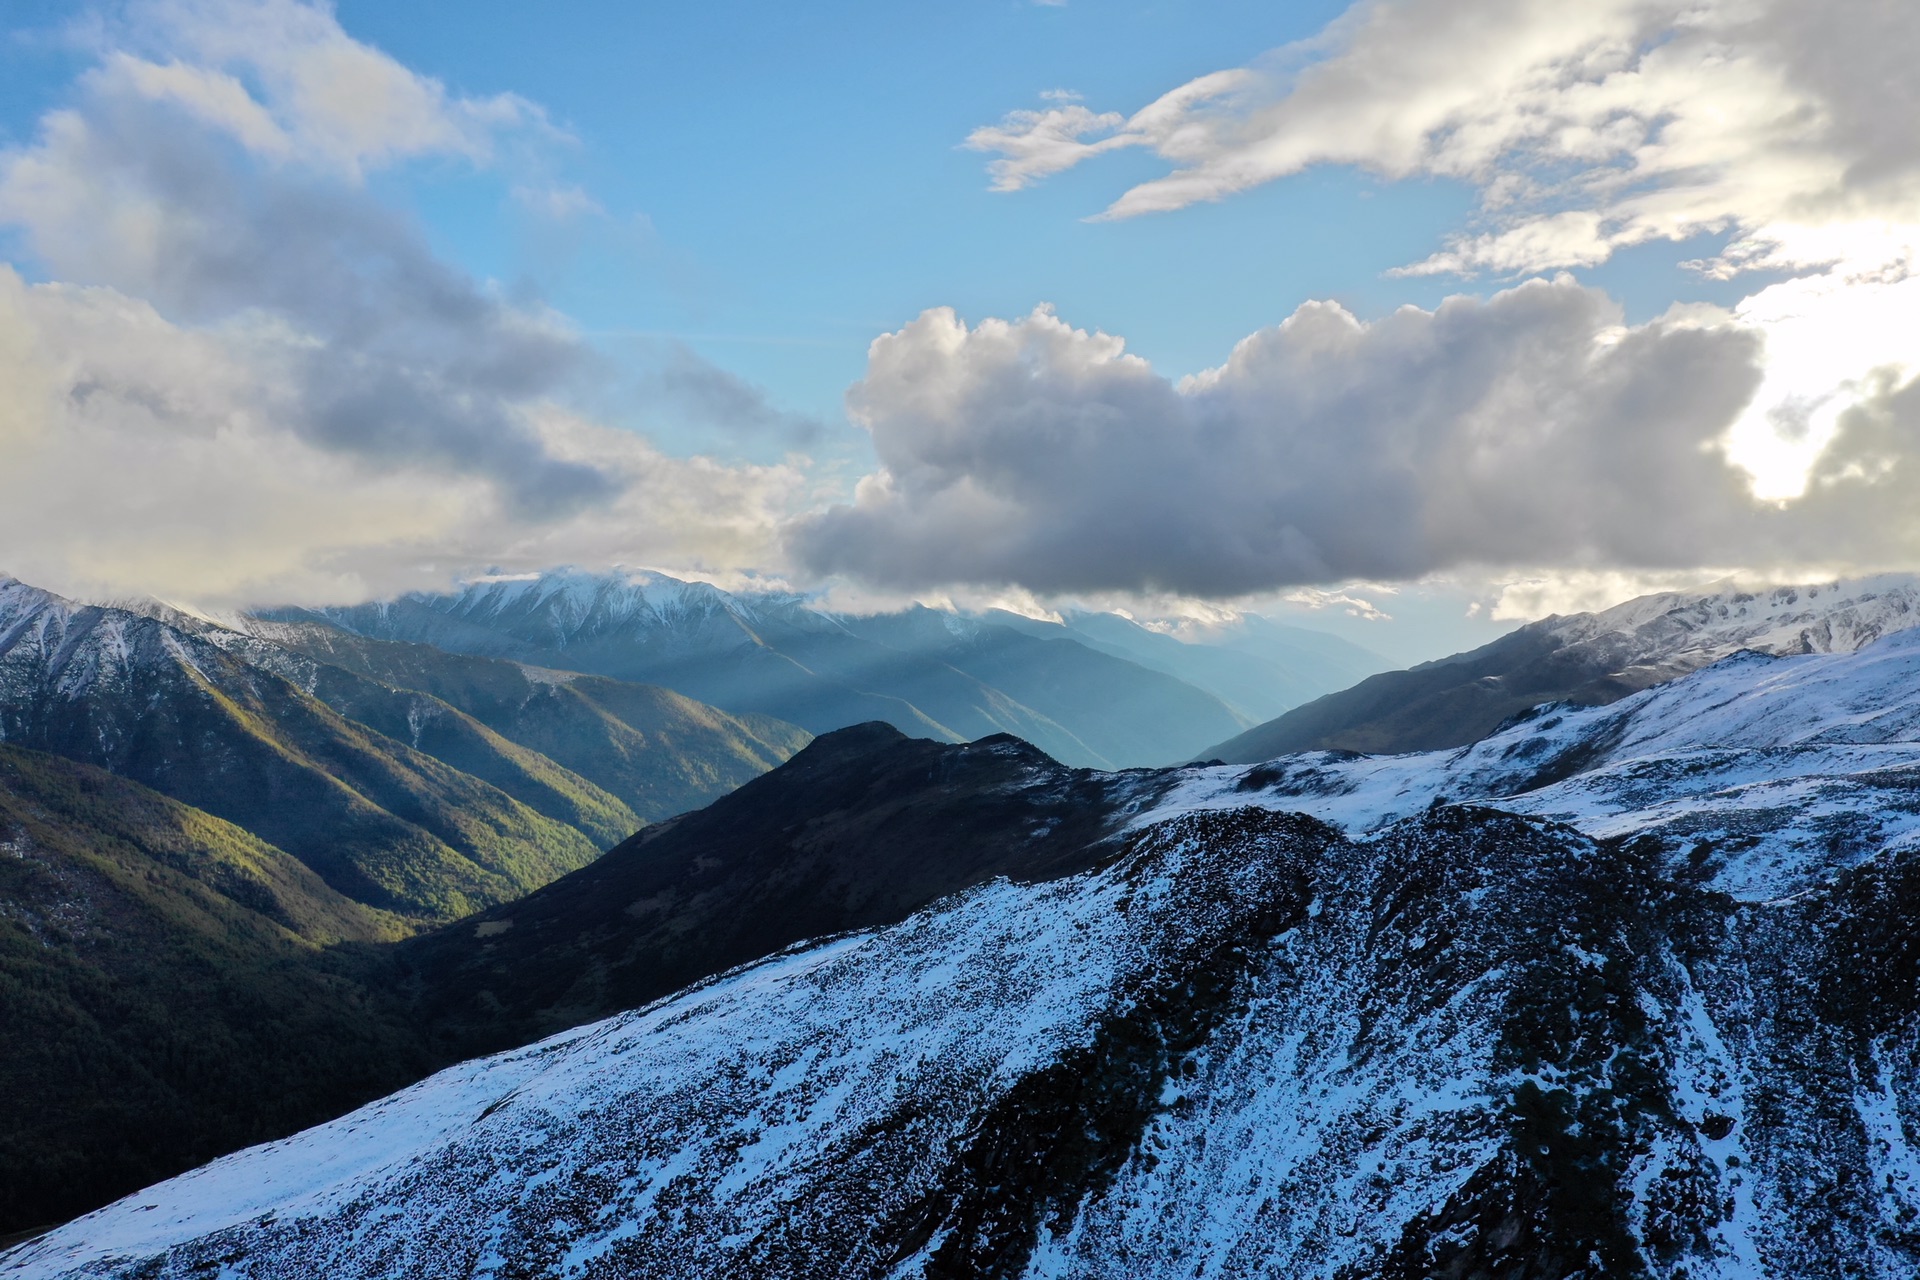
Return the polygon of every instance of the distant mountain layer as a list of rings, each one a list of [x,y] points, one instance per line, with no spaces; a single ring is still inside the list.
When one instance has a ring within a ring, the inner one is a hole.
[[[1600,613],[1552,617],[1525,626],[1481,648],[1405,670],[1373,675],[1349,689],[1324,696],[1195,754],[1194,758],[1250,763],[1300,751],[1341,750],[1375,753],[1422,751],[1466,745],[1491,733],[1510,717],[1546,702],[1604,704],[1693,670],[1747,647],[1771,653],[1847,652],[1893,631],[1920,624],[1920,580],[1902,574],[1753,592],[1669,593],[1643,597]]]
[[[815,938],[526,1048],[463,1063],[341,1119],[149,1188],[0,1259],[0,1277],[463,1277],[475,1275],[1263,1277],[1323,1280],[1488,1276],[1909,1280],[1920,1259],[1920,628],[1841,652],[1780,657],[1743,653],[1602,707],[1549,706],[1469,749],[1387,758],[1323,752],[1264,764],[1102,774],[1067,771],[1006,739],[959,748],[864,727],[825,738],[767,777],[515,905],[394,946],[416,984],[444,992],[412,1019],[474,1037],[497,1006],[505,1033],[552,1026],[758,949]]]
[[[513,898],[586,863],[648,820],[697,806],[779,762],[806,739],[803,732],[764,719],[743,720],[662,691],[540,673],[397,646],[335,644],[286,626],[273,638],[119,609],[77,605],[11,580],[0,579],[0,740],[96,765],[233,823],[300,860],[336,891],[365,905],[423,922],[449,919]],[[552,746],[577,769],[542,753]]]
[[[1319,636],[1263,654],[1180,644],[1113,615],[1077,617],[1060,626],[998,613],[978,618],[921,608],[869,617],[826,613],[796,595],[734,594],[657,575],[559,573],[485,580],[452,595],[410,595],[394,601],[314,614],[281,609],[267,620],[325,620],[356,634],[666,686],[735,713],[767,714],[818,733],[878,719],[910,735],[957,742],[1012,732],[1066,764],[1106,768],[1166,764],[1247,725],[1276,706],[1342,685],[1375,666],[1370,654]]]
[[[1210,629],[1208,642],[1185,642],[1113,613],[1071,612],[1056,624],[994,609],[982,616],[988,621],[1045,638],[1071,638],[1084,645],[1176,677],[1209,692],[1252,721],[1264,720],[1329,692],[1342,689],[1393,665],[1380,655],[1326,633],[1284,625],[1256,615],[1243,615],[1232,624]]]

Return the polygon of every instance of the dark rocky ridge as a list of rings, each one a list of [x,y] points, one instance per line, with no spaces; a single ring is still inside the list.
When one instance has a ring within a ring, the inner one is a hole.
[[[690,982],[809,938],[895,923],[939,898],[1001,875],[1027,883],[1075,874],[1097,861],[1118,824],[1165,788],[1166,774],[1102,774],[1061,766],[1029,744],[1003,735],[960,746],[908,738],[887,724],[871,723],[823,735],[782,766],[698,812],[646,829],[588,867],[529,896],[410,942],[398,950],[420,1010],[450,1059],[502,1048],[648,1002]]]
[[[1359,843],[1307,818],[1252,809],[1189,813],[1142,829],[1063,881],[983,884],[885,931],[776,957],[568,1039],[459,1069],[347,1122],[142,1195],[154,1218],[130,1204],[9,1258],[8,1276],[79,1276],[91,1256],[113,1273],[172,1280],[220,1269],[280,1277],[464,1276],[888,1277],[1521,1277],[1556,1280],[1849,1276],[1904,1280],[1920,1269],[1920,1053],[1911,949],[1920,903],[1910,891],[1920,854],[1888,854],[1791,901],[1742,905],[1710,890],[1702,867],[1654,839],[1596,842],[1566,827],[1474,806],[1441,806]],[[392,1127],[395,1148],[324,1201],[280,1203],[252,1189]],[[1893,949],[1884,973],[1859,981],[1876,944]]]

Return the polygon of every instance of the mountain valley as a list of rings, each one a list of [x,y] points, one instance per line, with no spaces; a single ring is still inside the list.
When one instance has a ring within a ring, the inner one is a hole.
[[[459,1064],[347,1116],[144,1190],[4,1256],[0,1275],[509,1276],[1166,1276],[1908,1277],[1920,1264],[1920,632],[1876,623],[1879,634],[1775,656],[1748,648],[1616,700],[1541,705],[1465,747],[1391,757],[1315,751],[1254,764],[1108,772],[1066,768],[1012,737],[943,745],[876,724],[833,732],[707,809],[649,827],[602,859],[523,899],[381,950],[438,1060],[548,1037]]]
[[[560,569],[549,574],[484,579],[453,595],[411,595],[387,602],[324,611],[268,610],[263,620],[328,622],[349,633],[665,686],[734,713],[770,715],[817,733],[877,719],[912,736],[961,741],[1012,732],[1069,765],[1108,768],[1166,765],[1280,707],[1339,688],[1388,664],[1365,650],[1319,633],[1267,624],[1266,651],[1182,643],[1115,615],[1071,615],[1061,624],[995,611],[975,617],[921,607],[863,617],[827,611],[796,595],[729,592],[656,574],[598,575]]]

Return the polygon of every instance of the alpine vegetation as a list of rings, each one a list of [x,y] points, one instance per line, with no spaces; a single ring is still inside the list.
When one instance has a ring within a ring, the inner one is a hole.
[[[539,5],[313,0],[73,0],[0,6],[0,1280],[1915,1280],[1920,1264],[1920,5],[1913,0],[1475,0]]]
[[[1114,776],[1084,796],[1106,825],[951,895],[895,923],[801,943],[617,1016],[453,1068],[320,1128],[221,1160],[68,1225],[7,1258],[5,1276],[379,1275],[1004,1276],[1909,1276],[1920,1262],[1920,919],[1920,807],[1912,800],[1920,766],[1920,630],[1907,630],[1848,654],[1733,658],[1604,708],[1546,708],[1468,750],[1378,759],[1336,755]],[[1019,743],[930,749],[1004,761],[1002,828],[968,833],[983,848],[1047,838],[1032,818],[1071,782]],[[889,753],[861,748],[845,758],[872,775]]]

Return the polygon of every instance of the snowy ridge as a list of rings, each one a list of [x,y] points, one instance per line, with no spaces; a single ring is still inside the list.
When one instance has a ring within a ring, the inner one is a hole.
[[[1529,708],[1554,700],[1597,706],[1670,680],[1747,649],[1777,655],[1848,652],[1920,623],[1920,576],[1886,576],[1768,590],[1653,594],[1598,613],[1550,617],[1519,628],[1479,648],[1395,672],[1386,672],[1275,717],[1191,757],[1250,764],[1287,754],[1326,749],[1382,754],[1449,749],[1481,740]]]
[[[31,699],[47,692],[74,701],[99,688],[130,694],[146,682],[186,672],[197,678],[217,650],[197,636],[176,629],[156,619],[110,607],[77,604],[15,580],[0,578],[0,701]],[[0,716],[0,738],[5,736],[5,718]]]
[[[748,611],[739,599],[708,584],[677,580],[658,573],[595,574],[567,567],[543,573],[475,579],[462,593],[455,612],[468,613],[498,612],[537,603],[551,607],[561,616],[579,621],[599,609],[618,617],[656,617],[721,608],[744,616]]]
[[[1920,835],[1920,630],[1905,629],[1850,652],[1775,658],[1750,651],[1604,707],[1547,706],[1481,742],[1454,751],[1375,757],[1310,752],[1258,766],[1193,769],[1144,823],[1184,810],[1259,805],[1312,814],[1357,834],[1371,831],[1420,811],[1438,799],[1478,801],[1561,821],[1603,838],[1648,831],[1739,848],[1724,854],[1721,887],[1746,899],[1783,896],[1884,849],[1912,847]]]
[[[1743,648],[1778,654],[1851,652],[1887,634],[1920,624],[1920,580],[1903,573],[1863,578],[1750,591],[1734,588],[1712,593],[1661,593],[1638,598],[1601,612],[1537,624],[1574,643],[1608,635],[1629,638],[1647,662],[1712,660]]]
[[[1483,1273],[1714,1280],[1840,1274],[1904,1280],[1920,1261],[1913,1133],[1920,1109],[1909,964],[1863,985],[1847,974],[1861,947],[1911,928],[1915,868],[1892,866],[1774,907],[1735,909],[1638,846],[1601,846],[1561,826],[1452,806],[1401,823],[1362,843],[1261,809],[1187,814],[1148,828],[1107,868],[1049,884],[990,883],[890,928],[796,949],[630,1014],[450,1071],[326,1126],[222,1160],[81,1219],[0,1260],[5,1277],[274,1277],[742,1276],[1361,1277]]]
[[[1116,872],[1040,886],[988,885],[882,934],[858,935],[767,961],[646,1009],[523,1050],[455,1068],[329,1125],[234,1156],[98,1212],[8,1258],[0,1275],[107,1274],[183,1239],[249,1239],[283,1221],[281,1251],[259,1274],[369,1274],[355,1259],[370,1248],[395,1275],[498,1274],[526,1259],[525,1232],[547,1232],[543,1263],[569,1275],[651,1245],[647,1231],[667,1232],[649,1264],[697,1266],[706,1249],[746,1260],[800,1218],[820,1216],[821,1152],[887,1169],[886,1184],[861,1182],[860,1195],[903,1213],[943,1175],[938,1137],[959,1140],[975,1118],[970,1104],[1014,1085],[1065,1051],[1089,1045],[1102,1018],[1245,930],[1247,920],[1297,892],[1287,869],[1200,838],[1211,823],[1189,818],[1150,838]],[[155,1274],[191,1274],[197,1263],[180,1253]],[[293,1223],[318,1219],[343,1224],[323,1239]],[[1312,830],[1282,824],[1272,837],[1314,840]],[[893,1132],[892,1151],[868,1148]],[[473,1230],[476,1206],[492,1229]]]
[[[561,646],[579,636],[613,632],[638,635],[729,620],[748,630],[770,609],[787,622],[804,613],[802,597],[777,592],[748,597],[696,581],[684,581],[651,571],[595,573],[568,567],[535,574],[501,575],[474,579],[442,607],[452,616],[473,622],[537,616]],[[410,600],[438,602],[436,597],[418,592]]]

